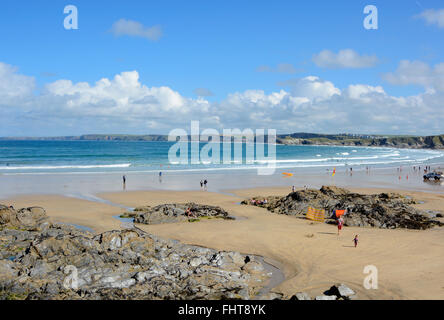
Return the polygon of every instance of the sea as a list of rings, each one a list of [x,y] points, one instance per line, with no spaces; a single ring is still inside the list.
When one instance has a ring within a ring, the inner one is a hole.
[[[231,146],[231,157],[227,156],[225,163],[204,161],[182,163],[170,160],[169,153],[175,142],[115,141],[0,141],[0,175],[72,173],[73,174],[117,172],[123,173],[140,172],[184,172],[238,170],[248,170],[260,168],[274,164],[276,168],[289,171],[307,168],[318,168],[351,167],[355,170],[371,167],[393,167],[412,166],[424,164],[444,163],[444,151],[420,149],[405,149],[373,147],[275,145],[275,157],[269,157],[269,147],[265,146],[265,158],[257,157],[257,160],[247,161],[246,156],[249,145],[242,143],[243,158],[239,160],[234,158],[235,143],[228,146],[220,146],[220,159],[223,160],[223,152],[228,152]],[[190,146],[187,151],[187,159],[191,160],[193,155]],[[198,154],[202,154],[205,144],[200,144]],[[211,151],[208,156],[213,156]]]

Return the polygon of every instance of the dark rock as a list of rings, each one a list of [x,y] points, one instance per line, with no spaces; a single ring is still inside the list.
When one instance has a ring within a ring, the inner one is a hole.
[[[46,213],[44,209],[39,207],[34,207],[24,208],[17,211],[13,209],[2,205],[0,208],[0,225],[18,228],[25,230],[37,230],[42,224],[47,223],[48,219]]]
[[[162,239],[149,235],[138,229],[109,231],[96,235],[69,226],[49,223],[43,209],[30,208],[17,211],[0,205],[0,299],[194,299],[254,299],[269,277],[261,263],[251,258],[246,263],[246,258],[237,252],[221,252],[205,248],[182,244],[176,241]],[[199,214],[218,215],[226,215],[222,212],[208,207]]]
[[[154,224],[171,223],[188,221],[190,219],[197,219],[205,217],[209,218],[213,218],[234,219],[226,211],[219,207],[213,206],[203,205],[192,203],[185,204],[164,204],[154,207],[140,207],[135,209],[134,221],[135,223],[150,224]],[[190,215],[186,214],[189,209]]]
[[[319,190],[315,190],[311,189],[298,191],[281,198],[277,197],[272,197],[266,198],[268,203],[259,205],[266,208],[271,212],[275,213],[295,216],[301,218],[305,218],[308,207],[312,207],[320,209],[325,209],[326,215],[326,223],[337,223],[332,215],[334,209],[347,210],[347,214],[343,216],[345,225],[349,226],[372,227],[394,229],[394,228],[425,229],[444,225],[443,223],[432,219],[425,213],[411,206],[416,203],[414,199],[408,198],[395,193],[384,193],[372,195],[366,195],[349,192],[348,190],[336,187],[330,187],[324,186]],[[252,204],[257,205],[255,200],[262,198],[255,198],[242,202],[245,204]]]
[[[355,292],[344,284],[340,284],[338,285],[334,285],[328,290],[324,292],[325,295],[330,296],[335,296],[339,298],[348,299],[352,296],[356,295],[355,294]]]
[[[307,293],[303,292],[299,292],[297,293],[290,298],[289,300],[311,300],[311,298]]]

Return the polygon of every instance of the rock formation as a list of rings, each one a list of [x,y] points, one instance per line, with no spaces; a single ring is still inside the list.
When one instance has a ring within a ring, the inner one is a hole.
[[[185,204],[164,204],[153,207],[148,206],[135,208],[134,213],[127,214],[130,216],[134,216],[134,223],[152,224],[170,223],[188,221],[191,219],[194,221],[204,217],[209,218],[213,218],[234,219],[226,211],[219,207],[213,206],[203,205],[192,203]],[[188,209],[190,213],[187,213]]]
[[[391,229],[395,228],[424,229],[430,228],[436,225],[441,226],[441,222],[430,219],[427,214],[411,206],[416,201],[394,193],[384,193],[372,195],[368,195],[353,193],[345,189],[334,187],[323,186],[320,190],[311,189],[298,191],[281,198],[279,197],[268,197],[266,203],[254,201],[263,199],[265,198],[255,198],[241,202],[244,204],[252,204],[264,207],[274,213],[292,215],[299,217],[304,218],[309,206],[320,209],[326,209],[326,223],[336,223],[332,218],[333,210],[337,209],[342,210],[347,209],[347,214],[343,217],[345,226],[351,226],[387,228]]]
[[[176,241],[160,239],[136,229],[111,231],[96,235],[67,225],[50,223],[43,208],[31,208],[16,210],[0,205],[0,299],[246,299],[253,298],[264,287],[269,276],[261,264],[252,257],[245,257],[235,252],[224,252],[182,244]]]

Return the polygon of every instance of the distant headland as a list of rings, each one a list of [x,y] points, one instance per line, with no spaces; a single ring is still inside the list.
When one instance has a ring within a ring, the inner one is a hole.
[[[401,148],[434,149],[444,149],[444,134],[440,135],[422,136],[394,135],[371,135],[349,134],[328,134],[306,133],[294,133],[290,134],[278,134],[275,141],[279,144],[290,145],[324,145],[347,146],[391,147]],[[37,137],[0,137],[0,140],[11,140],[22,141],[26,140],[37,141],[168,141],[168,135],[156,135],[152,134],[144,135],[116,134],[85,134],[87,135],[73,136]]]

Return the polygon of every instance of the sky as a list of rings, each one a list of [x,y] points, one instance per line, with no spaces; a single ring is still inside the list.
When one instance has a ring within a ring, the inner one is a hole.
[[[92,134],[167,134],[175,128],[189,129],[191,121],[200,121],[200,128],[231,129],[276,129],[278,133],[306,132],[325,133],[397,134],[444,134],[444,3],[440,0],[400,0],[380,1],[340,0],[334,1],[316,0],[306,1],[222,0],[105,1],[43,0],[39,1],[1,0],[0,8],[0,136],[50,136]],[[73,18],[73,10],[63,11],[69,5],[76,7],[77,19]],[[364,14],[364,8],[369,5],[377,11],[377,20],[373,9]],[[364,27],[364,19],[368,19],[372,29]]]

